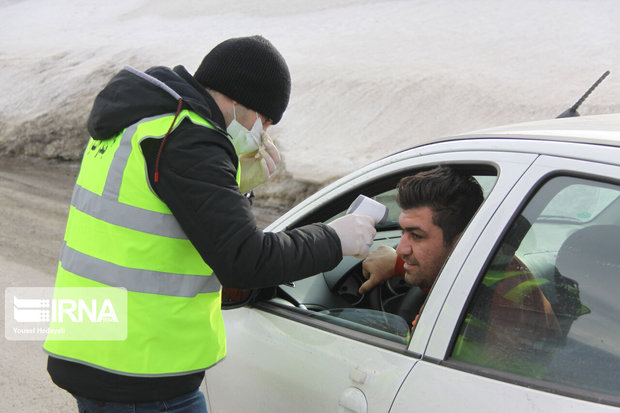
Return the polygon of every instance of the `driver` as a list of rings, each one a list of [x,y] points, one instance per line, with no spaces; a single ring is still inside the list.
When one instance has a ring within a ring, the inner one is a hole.
[[[380,246],[372,252],[363,263],[363,273],[366,280],[359,289],[359,293],[365,293],[391,278],[397,276],[404,276],[406,282],[428,293],[445,261],[462,232],[483,201],[482,189],[476,180],[470,175],[463,174],[448,166],[440,166],[430,170],[421,172],[401,179],[398,185],[397,203],[402,209],[399,220],[403,233],[396,249],[386,246]]]

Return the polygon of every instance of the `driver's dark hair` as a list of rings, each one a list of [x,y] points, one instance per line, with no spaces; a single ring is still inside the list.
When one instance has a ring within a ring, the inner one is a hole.
[[[457,235],[463,231],[483,201],[483,193],[479,184],[471,175],[460,172],[449,166],[442,165],[433,169],[419,172],[414,175],[402,178],[397,187],[398,191],[397,200],[398,204],[403,210],[427,206],[433,210],[433,223],[442,229],[445,244],[450,245]]]

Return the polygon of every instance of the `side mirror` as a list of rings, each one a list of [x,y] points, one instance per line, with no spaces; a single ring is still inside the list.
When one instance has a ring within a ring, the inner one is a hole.
[[[238,308],[244,306],[250,302],[253,295],[253,291],[251,290],[232,288],[223,287],[221,297],[222,295],[222,301],[221,303],[222,309],[231,309]]]
[[[268,287],[260,289],[242,289],[223,287],[222,292],[221,306],[223,310],[233,309],[249,305],[261,300],[268,300],[277,296],[277,287]]]

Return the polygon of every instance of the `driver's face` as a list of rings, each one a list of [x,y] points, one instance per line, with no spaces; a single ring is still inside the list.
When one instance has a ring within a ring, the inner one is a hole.
[[[433,223],[433,212],[431,207],[422,207],[403,210],[399,218],[399,224],[403,232],[396,251],[404,259],[405,279],[409,284],[423,288],[430,288],[434,282],[439,272],[452,249],[452,245],[445,246],[442,229]]]

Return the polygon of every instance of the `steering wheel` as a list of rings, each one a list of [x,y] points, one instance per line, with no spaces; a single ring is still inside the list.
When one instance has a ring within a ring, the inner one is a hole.
[[[366,297],[368,308],[373,310],[392,313],[401,316],[409,325],[418,313],[425,299],[427,294],[417,287],[411,287],[405,292],[399,292],[398,290],[405,288],[401,285],[396,288],[389,281],[376,286],[364,295],[360,295],[357,291],[362,283],[366,281],[363,275],[362,260],[351,267],[344,275],[335,288],[335,292],[355,306],[363,301]]]
[[[390,297],[390,299],[398,300],[395,307],[391,309],[387,309],[386,302],[384,299],[386,286],[386,282],[378,285],[367,293],[371,308],[380,311],[393,313],[401,317],[410,325],[420,310],[427,296],[427,293],[423,292],[419,287],[415,286],[410,287],[406,293]]]
[[[366,281],[363,275],[362,265],[363,261],[359,261],[348,270],[340,279],[333,290],[336,294],[347,301],[352,306],[357,306],[368,297],[369,308],[378,311],[383,311],[382,293],[381,286],[376,287],[364,294],[360,294],[358,291],[359,287]]]
[[[427,294],[418,287],[414,286],[410,287],[405,293],[399,294],[392,289],[388,281],[376,286],[367,293],[370,308],[376,310],[384,312],[391,312],[401,317],[410,325],[420,310],[427,296]],[[388,300],[398,300],[395,308],[387,309],[389,303],[383,298],[387,295],[391,295]],[[357,270],[362,280],[365,280],[362,271],[362,267],[360,264]]]
[[[368,297],[369,304],[371,309],[379,311],[384,311],[383,294],[384,294],[383,290],[384,288],[383,284],[379,284],[366,293]],[[361,271],[361,266],[360,269]],[[363,278],[363,273],[362,276]]]
[[[416,316],[420,311],[423,304],[427,296],[428,295],[417,286],[412,286],[407,293],[406,293],[399,306],[396,314],[402,317],[406,321],[408,325],[411,325]]]
[[[366,293],[368,300],[369,307],[374,310],[393,313],[401,316],[410,323],[417,314],[426,296],[418,287],[414,287],[408,288],[406,292],[399,292],[398,290],[403,288],[403,286],[395,286],[389,281],[379,284]],[[352,268],[355,277],[363,283],[367,279],[363,276],[362,261]],[[402,281],[403,285],[406,282]],[[413,314],[408,314],[413,311]]]

